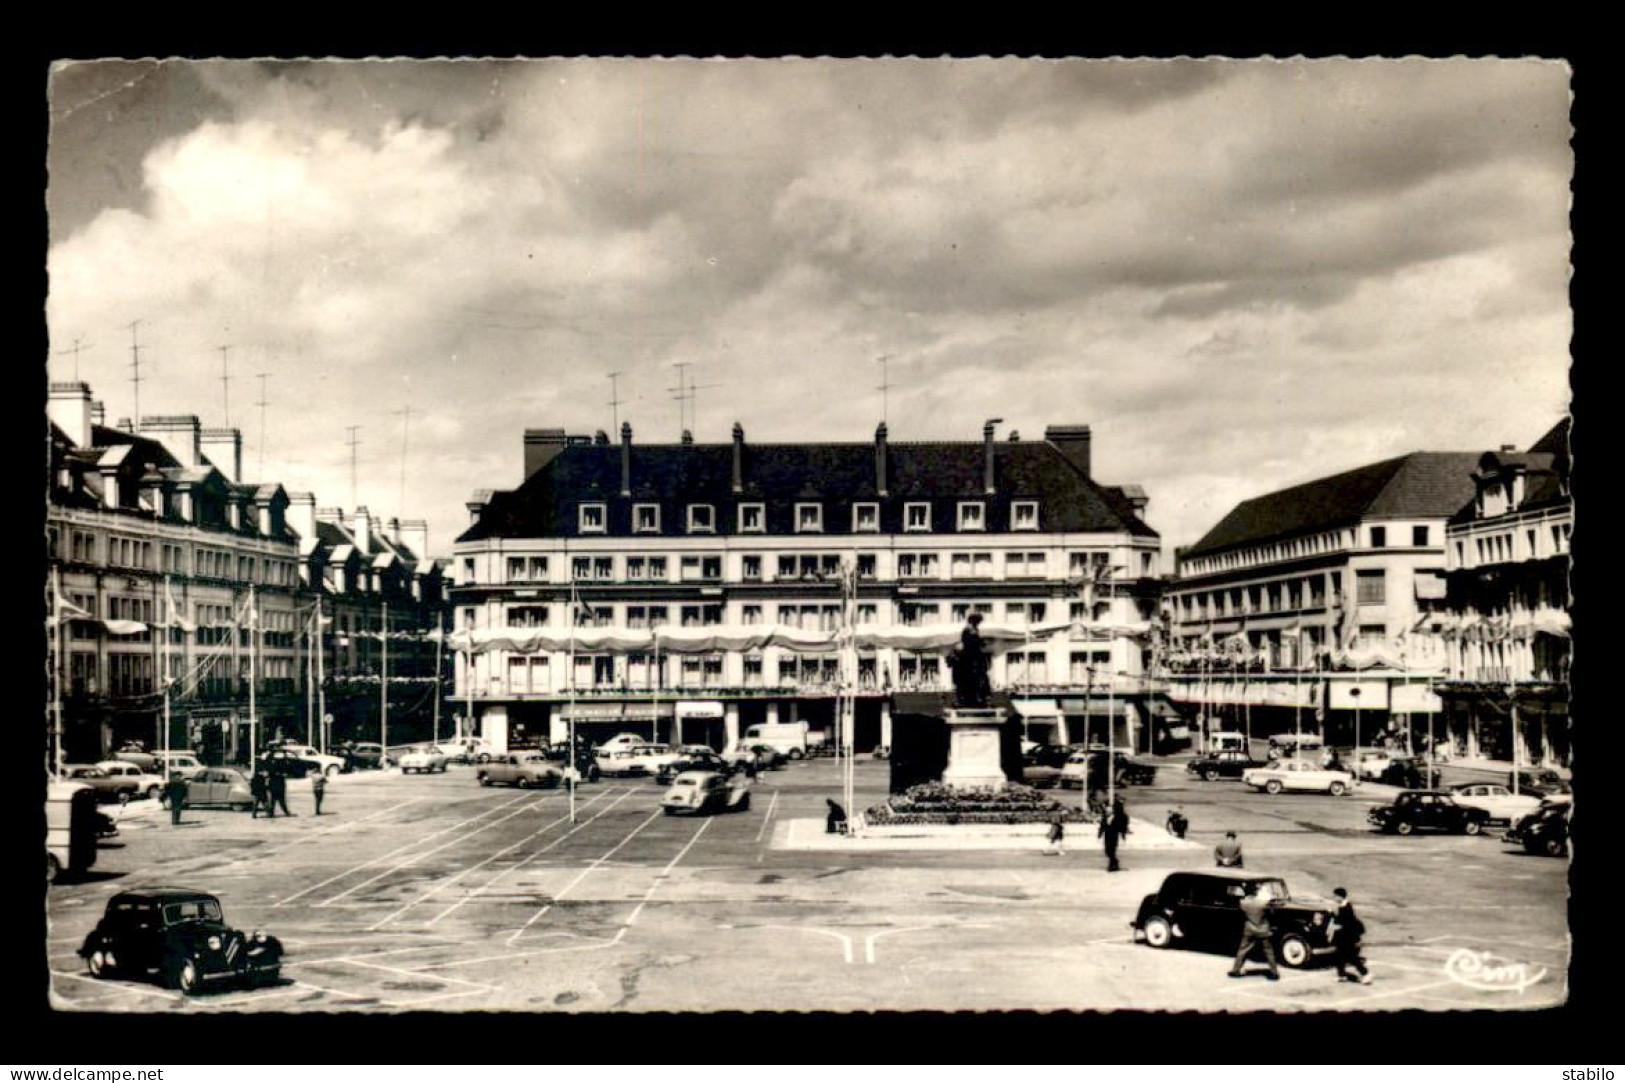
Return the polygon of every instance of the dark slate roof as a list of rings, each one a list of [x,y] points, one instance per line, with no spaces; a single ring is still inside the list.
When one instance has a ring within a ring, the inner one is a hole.
[[[1555,454],[1567,456],[1569,449],[1569,439],[1570,423],[1568,417],[1559,422],[1529,449],[1530,452]]]
[[[955,533],[958,500],[987,500],[987,532],[1007,530],[1013,500],[1039,500],[1040,531],[1123,532],[1154,538],[1158,534],[1137,517],[1121,491],[1105,488],[1080,472],[1052,445],[1042,442],[995,442],[995,497],[983,494],[984,445],[979,442],[908,442],[887,444],[888,497],[881,498],[876,490],[874,443],[745,444],[742,459],[743,493],[732,493],[733,444],[683,445],[634,445],[631,451],[631,498],[621,498],[621,445],[569,444],[515,490],[493,493],[478,522],[460,536],[459,542],[494,537],[578,536],[580,503],[604,502],[608,507],[610,536],[629,535],[633,503],[659,503],[661,535],[685,536],[687,504],[710,504],[716,508],[718,534],[734,533],[736,503],[765,503],[766,534],[793,534],[795,503],[822,502],[825,535],[851,534],[853,502],[878,502],[881,533],[902,533],[905,502],[930,502],[933,532]]]
[[[1347,526],[1366,518],[1449,517],[1476,496],[1472,475],[1478,464],[1477,452],[1416,452],[1247,500],[1239,504],[1185,554],[1190,557]]]

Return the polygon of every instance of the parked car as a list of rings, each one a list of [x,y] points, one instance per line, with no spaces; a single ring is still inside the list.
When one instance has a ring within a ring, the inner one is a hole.
[[[1440,788],[1441,771],[1436,767],[1431,768],[1423,757],[1402,757],[1391,760],[1376,780],[1380,783],[1406,789],[1435,789]]]
[[[204,766],[196,754],[188,750],[174,750],[166,752],[162,751],[153,754],[156,765],[154,773],[166,780],[171,772],[178,771],[187,776]]]
[[[316,765],[285,749],[270,749],[258,755],[255,768],[262,768],[267,772],[280,775],[292,779],[304,778]]]
[[[1023,751],[1023,782],[1040,789],[1059,785],[1065,764],[1073,752],[1067,746],[1038,744],[1034,743]]]
[[[1481,833],[1489,816],[1483,810],[1458,804],[1449,792],[1434,790],[1407,790],[1396,796],[1392,804],[1370,808],[1367,821],[1383,832],[1407,835],[1419,830],[1432,830],[1473,835]]]
[[[1244,750],[1229,749],[1215,752],[1193,759],[1187,763],[1187,771],[1209,781],[1215,781],[1221,778],[1239,778],[1250,769],[1269,766],[1268,762],[1256,760]]]
[[[186,807],[225,807],[242,810],[252,809],[253,798],[249,779],[239,770],[226,767],[209,767],[200,769],[185,776],[187,784]],[[169,803],[166,795],[160,800],[167,809]]]
[[[68,764],[63,767],[62,780],[79,783],[90,787],[96,793],[98,802],[109,803],[128,803],[140,790],[138,783],[126,777],[112,775],[99,766],[84,764]]]
[[[331,778],[344,770],[346,765],[343,757],[320,752],[312,746],[285,741],[271,742],[268,748],[273,751],[288,754],[307,763],[306,774],[313,770],[318,770]]]
[[[159,762],[156,754],[146,751],[143,746],[138,743],[128,743],[113,753],[110,759],[114,761],[120,761],[133,764],[148,773],[158,773]]]
[[[597,749],[600,753],[626,750],[647,745],[652,743],[649,739],[633,733],[624,732],[614,736],[599,744]]]
[[[1374,747],[1366,747],[1354,749],[1349,760],[1355,765],[1355,770],[1359,778],[1365,780],[1378,780],[1390,766],[1396,762],[1408,759],[1404,754],[1389,749]]]
[[[81,874],[94,865],[97,855],[98,819],[109,819],[96,808],[95,793],[89,786],[77,783],[48,780],[46,804],[46,880],[53,884],[60,876]]]
[[[227,925],[218,899],[210,894],[181,887],[123,891],[109,899],[104,915],[77,952],[86,962],[90,973],[97,978],[126,977],[145,978],[155,973],[161,982],[190,996],[208,985],[233,983],[253,986],[277,981],[285,953],[279,939],[259,931],[247,935]]]
[[[374,742],[347,742],[335,749],[344,761],[346,771],[382,768],[386,758],[382,744]]]
[[[743,766],[748,762],[753,763],[758,771],[772,770],[780,766],[785,762],[782,754],[770,746],[761,744],[740,742],[724,753],[722,757],[734,766]]]
[[[115,778],[121,778],[134,782],[137,788],[135,796],[153,799],[158,799],[165,782],[160,776],[143,770],[135,763],[118,760],[100,761],[96,766]]]
[[[1515,774],[1517,781],[1516,792],[1543,798],[1572,792],[1570,783],[1553,770],[1540,768],[1525,768],[1509,774],[1507,782],[1508,787],[1513,787]]]
[[[494,756],[484,763],[476,765],[476,777],[481,786],[489,786],[498,784],[513,785],[519,788],[556,788],[564,781],[564,771],[543,752],[532,751],[499,755]]]
[[[398,761],[402,773],[415,773],[446,772],[449,760],[447,753],[435,745],[414,746],[399,756]]]
[[[1233,953],[1240,941],[1245,920],[1239,904],[1255,885],[1268,899],[1275,952],[1281,963],[1294,969],[1308,966],[1317,956],[1333,953],[1329,932],[1336,905],[1328,900],[1291,896],[1284,879],[1236,870],[1219,869],[1199,872],[1174,872],[1167,875],[1158,891],[1144,897],[1131,924],[1134,939],[1156,948],[1168,948],[1177,945],[1226,954]]]
[[[1527,795],[1515,795],[1504,786],[1496,784],[1472,783],[1455,785],[1450,791],[1456,802],[1466,807],[1483,809],[1490,821],[1505,821],[1510,825],[1537,811],[1541,804],[1541,798]]]
[[[724,811],[748,811],[750,800],[749,781],[741,771],[730,774],[711,771],[690,771],[678,774],[662,799],[662,807],[666,815],[673,815],[683,812],[694,814]]]
[[[1269,737],[1268,741],[1270,758],[1292,758],[1303,752],[1318,751],[1324,747],[1324,739],[1320,734],[1292,732],[1276,734]]]
[[[1280,760],[1268,766],[1248,769],[1242,773],[1242,783],[1273,795],[1287,790],[1301,792],[1325,792],[1335,796],[1340,796],[1356,786],[1356,779],[1349,771],[1324,768],[1314,762],[1299,760]]]
[[[657,783],[669,786],[677,775],[689,771],[707,771],[728,774],[732,774],[732,769],[722,757],[714,752],[708,750],[703,753],[695,753],[687,754],[681,759],[661,764],[654,777]]]
[[[1503,836],[1503,840],[1521,845],[1527,853],[1561,856],[1567,853],[1572,802],[1561,798],[1544,800],[1536,811],[1523,817]]]

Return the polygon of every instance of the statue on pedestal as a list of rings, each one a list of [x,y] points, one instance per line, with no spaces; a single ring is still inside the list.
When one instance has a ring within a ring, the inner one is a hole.
[[[960,646],[949,658],[955,690],[954,707],[970,709],[988,707],[991,700],[991,689],[989,681],[989,657],[979,632],[982,614],[972,612],[962,632]]]

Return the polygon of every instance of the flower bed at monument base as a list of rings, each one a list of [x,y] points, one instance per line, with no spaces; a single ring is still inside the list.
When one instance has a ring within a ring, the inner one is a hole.
[[[1093,823],[1092,817],[1082,809],[1064,804],[1026,785],[1010,784],[1003,789],[950,787],[938,782],[918,784],[863,813],[865,823],[871,825],[949,825],[1049,823],[1058,812],[1065,823]]]

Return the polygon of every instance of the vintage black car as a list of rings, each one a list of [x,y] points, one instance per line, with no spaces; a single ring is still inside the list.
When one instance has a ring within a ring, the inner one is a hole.
[[[678,774],[688,771],[701,771],[718,772],[728,776],[733,769],[721,756],[714,753],[691,753],[678,760],[663,764],[657,770],[653,778],[659,784],[669,786]]]
[[[281,942],[264,932],[243,933],[226,925],[218,898],[208,893],[184,888],[155,888],[120,892],[109,900],[103,917],[79,950],[93,976],[146,978],[155,974],[161,983],[190,995],[209,985],[238,984],[254,986],[277,981],[284,956]]]
[[[1243,750],[1230,749],[1216,751],[1193,759],[1187,765],[1187,771],[1209,781],[1215,781],[1221,778],[1240,778],[1243,773],[1250,768],[1266,766],[1266,761],[1256,760]]]
[[[1542,768],[1525,768],[1509,773],[1506,785],[1518,793],[1539,797],[1547,797],[1572,793],[1570,784],[1554,770]]]
[[[1534,812],[1523,817],[1504,835],[1504,841],[1521,845],[1527,853],[1562,857],[1568,851],[1569,823],[1572,803],[1566,800],[1552,800],[1548,799]]]
[[[1067,746],[1039,744],[1023,754],[1023,780],[1026,784],[1041,788],[1053,787],[1059,784],[1063,768],[1073,750]]]
[[[1235,953],[1245,925],[1240,903],[1254,885],[1268,898],[1276,957],[1287,967],[1306,968],[1315,958],[1333,952],[1329,936],[1330,921],[1337,908],[1330,900],[1292,897],[1282,878],[1227,869],[1197,872],[1173,872],[1166,877],[1159,891],[1144,898],[1131,925],[1135,939],[1157,948],[1184,946],[1219,953]]]
[[[1488,816],[1485,810],[1459,805],[1448,791],[1433,790],[1408,790],[1398,794],[1391,805],[1373,807],[1368,813],[1368,821],[1383,832],[1408,835],[1418,830],[1431,830],[1476,835],[1482,831]]]

